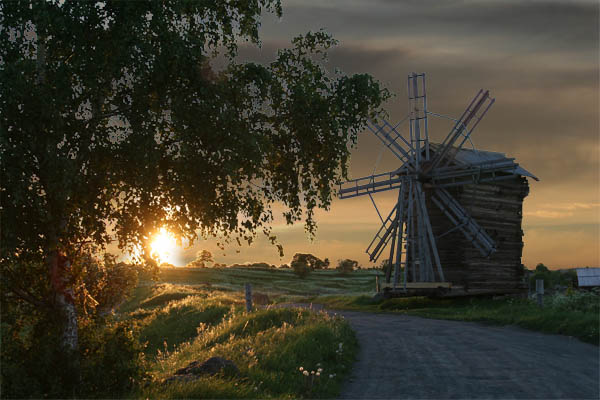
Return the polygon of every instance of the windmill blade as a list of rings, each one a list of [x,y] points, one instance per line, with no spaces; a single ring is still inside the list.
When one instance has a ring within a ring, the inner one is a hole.
[[[371,119],[367,124],[368,129],[400,160],[410,169],[414,170],[415,168],[412,154],[414,151],[411,144],[395,129],[408,118],[404,118],[403,120],[394,126],[390,125],[385,119],[381,119],[382,124],[379,124]]]
[[[429,251],[433,254],[436,268],[441,282],[444,282],[445,280],[440,260],[436,242],[433,233],[430,220],[428,214],[425,199],[425,194],[421,182],[417,182],[417,193],[418,197],[417,202],[422,218],[425,229],[426,239],[428,239],[428,243]]]
[[[366,251],[369,256],[371,261],[377,261],[396,229],[399,223],[403,221],[403,217],[406,211],[406,205],[404,200],[407,185],[402,185],[399,192],[398,201],[385,220],[369,245]],[[393,261],[390,255],[390,263]]]
[[[407,170],[403,167],[396,170],[388,172],[350,180],[339,185],[338,196],[341,199],[349,198],[400,188],[402,184],[406,179]]]
[[[447,165],[453,160],[457,153],[468,139],[476,127],[492,105],[495,100],[489,96],[489,91],[481,89],[461,116],[443,142],[440,148],[441,150],[436,153],[433,158],[429,169],[432,170],[442,163],[442,165]],[[453,148],[454,145],[461,136],[464,137],[457,147]]]
[[[499,181],[513,178],[518,175],[517,170],[519,164],[514,162],[514,158],[504,158],[498,160],[481,162],[483,163],[472,164],[467,167],[456,167],[438,168],[432,173],[430,183],[437,188],[442,188],[458,186],[469,184],[474,184]]]
[[[496,251],[495,243],[483,228],[472,219],[468,213],[450,194],[447,190],[441,188],[435,190],[435,194],[431,198],[434,203],[450,220],[479,251],[484,257],[488,257]]]
[[[430,159],[427,117],[427,103],[425,77],[425,73],[417,74],[413,72],[407,79],[409,111],[410,142],[414,150],[415,158],[415,162],[417,169],[420,164],[423,151],[426,161]],[[423,129],[424,136],[421,135],[421,129]]]
[[[396,204],[375,235],[373,239],[367,248],[366,253],[369,254],[370,261],[377,261],[381,253],[389,241],[390,235],[395,228],[397,222],[395,217],[398,204]]]

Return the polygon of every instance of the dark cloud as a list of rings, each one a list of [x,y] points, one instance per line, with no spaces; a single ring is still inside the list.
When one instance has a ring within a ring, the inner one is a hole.
[[[420,37],[435,36],[444,41],[470,42],[477,43],[483,48],[487,45],[506,46],[513,50],[529,51],[533,48],[537,51],[553,49],[578,49],[597,50],[598,40],[598,4],[594,2],[518,1],[417,1],[349,2],[345,1],[329,2],[306,2],[284,5],[284,14],[280,25],[285,24],[288,31],[304,32],[308,29],[324,28],[343,38],[382,38],[391,37],[416,39]],[[271,31],[271,24],[265,24],[266,31]],[[515,40],[506,41],[507,37]]]

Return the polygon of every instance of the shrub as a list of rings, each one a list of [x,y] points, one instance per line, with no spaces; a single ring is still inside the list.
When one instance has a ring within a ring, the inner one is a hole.
[[[127,394],[146,378],[144,357],[142,353],[142,347],[130,325],[101,319],[93,319],[80,320],[79,339],[79,370],[71,370],[67,368],[71,363],[60,347],[60,327],[57,320],[40,317],[26,321],[28,326],[23,326],[19,329],[18,324],[14,325],[2,324],[2,336],[3,340],[1,353],[2,377],[2,398],[52,398],[95,397],[112,398],[121,397]],[[10,335],[12,340],[5,340],[6,335]]]
[[[79,310],[85,315],[104,315],[111,312],[126,300],[138,283],[138,271],[132,265],[116,261],[117,256],[105,253],[102,259],[95,257],[90,254],[84,254],[81,258],[75,261],[73,267],[73,272],[75,276],[75,294]]]
[[[358,261],[347,259],[343,259],[345,260],[339,260],[338,263],[337,269],[340,273],[344,274],[349,273],[355,270],[358,266]]]
[[[291,266],[293,270],[293,272],[301,278],[305,278],[312,271],[310,267],[304,262],[300,261],[292,261]]]
[[[591,291],[573,290],[575,291],[570,291],[566,294],[562,294],[558,293],[548,297],[546,301],[547,306],[564,311],[576,311],[593,313],[597,314],[600,313],[600,293],[596,291]]]

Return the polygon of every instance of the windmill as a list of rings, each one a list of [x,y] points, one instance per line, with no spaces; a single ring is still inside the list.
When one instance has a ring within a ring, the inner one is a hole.
[[[407,78],[408,91],[409,115],[394,126],[384,119],[368,122],[368,128],[394,155],[400,162],[398,168],[392,171],[350,180],[340,185],[338,195],[342,199],[368,195],[377,209],[372,197],[373,193],[394,190],[398,191],[397,203],[384,220],[379,213],[382,224],[366,250],[371,261],[377,261],[389,244],[389,261],[393,268],[393,288],[397,287],[401,278],[401,266],[403,266],[403,287],[427,282],[436,284],[446,282],[436,240],[455,231],[460,232],[469,244],[477,250],[482,257],[489,257],[497,251],[497,243],[450,192],[453,188],[468,185],[477,185],[514,178],[519,175],[527,175],[537,179],[514,162],[514,158],[506,158],[502,154],[486,152],[487,157],[476,157],[468,163],[458,159],[468,152],[463,148],[480,122],[494,102],[487,90],[480,90],[454,125],[441,144],[429,143],[428,116],[444,117],[428,111],[425,78],[425,73],[412,73]],[[451,223],[447,232],[434,234],[428,210],[435,205]],[[398,131],[400,124],[407,120],[409,124],[409,134],[406,138]],[[392,276],[392,268],[388,268],[385,282],[390,283]]]

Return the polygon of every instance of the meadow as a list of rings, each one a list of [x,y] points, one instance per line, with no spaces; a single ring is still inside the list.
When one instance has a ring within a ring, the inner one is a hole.
[[[302,280],[288,270],[236,268],[217,269],[199,268],[161,269],[158,282],[142,279],[129,300],[120,307],[117,318],[130,325],[143,345],[145,377],[132,396],[146,398],[330,398],[336,396],[353,363],[358,346],[354,334],[346,321],[339,317],[303,309],[258,307],[249,313],[245,311],[243,290],[246,283],[251,283],[255,292],[267,293],[270,298],[280,302],[325,294],[362,293],[374,282],[373,272],[369,271],[343,276],[334,271],[319,271]],[[232,374],[204,375],[192,380],[174,374],[194,361],[202,362],[212,357],[221,357],[232,361],[239,370]]]
[[[228,268],[222,269],[166,269],[161,272],[161,281],[173,284],[183,283],[205,285],[221,291],[243,291],[244,283],[251,283],[255,291],[268,294],[274,303],[293,302],[324,304],[328,308],[370,312],[388,312],[433,318],[469,321],[500,325],[514,325],[541,332],[567,335],[595,345],[600,344],[600,293],[592,291],[581,291],[570,289],[565,292],[548,293],[545,297],[545,306],[540,308],[534,299],[505,296],[462,298],[430,298],[420,297],[385,299],[381,298],[375,299],[375,275],[383,278],[381,270],[358,270],[348,274],[341,274],[334,270],[316,270],[301,280],[289,269],[272,269]]]
[[[381,270],[360,270],[344,274],[334,270],[315,270],[302,279],[289,269],[245,268],[163,268],[154,279],[142,272],[129,298],[110,316],[86,320],[80,327],[81,366],[79,398],[336,398],[350,373],[359,345],[348,322],[336,315],[293,307],[295,303],[323,304],[326,308],[377,313],[395,313],[432,318],[474,321],[487,324],[514,325],[537,331],[567,335],[598,345],[599,335],[600,296],[597,292],[571,291],[546,296],[543,309],[531,299],[510,297],[453,298],[375,298],[375,278]],[[52,344],[42,341],[52,335],[33,332],[17,349],[16,343],[3,342],[3,397],[20,398],[50,398],[65,397],[60,385],[50,379],[61,357],[51,356]],[[182,370],[194,362],[201,363],[213,357],[229,360],[236,366],[212,375],[191,375]],[[262,300],[250,313],[245,310],[244,286],[251,283],[253,293],[262,295]],[[8,337],[10,323],[3,320],[3,337]],[[37,369],[22,367],[36,365]],[[49,325],[37,324],[42,329]]]

